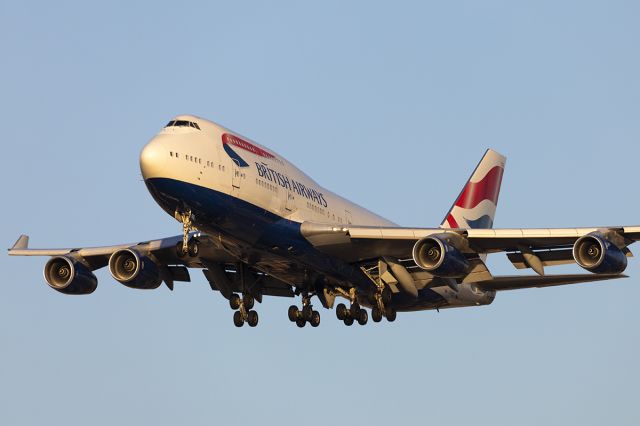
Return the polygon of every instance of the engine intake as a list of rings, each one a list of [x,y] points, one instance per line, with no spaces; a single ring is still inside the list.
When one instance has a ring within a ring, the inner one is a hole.
[[[598,232],[593,232],[578,239],[575,243],[573,249],[573,256],[577,264],[587,270],[596,273],[621,273],[626,269],[627,263],[626,255],[615,245],[603,235]]]
[[[466,275],[469,267],[469,263],[463,254],[457,248],[450,244],[448,236],[435,234],[424,238],[416,242],[413,249],[413,259],[418,266],[436,276],[450,278],[460,277]]]
[[[65,256],[58,256],[50,259],[46,264],[44,270],[44,276],[45,280],[50,287],[63,294],[72,295],[91,294],[97,287],[97,278],[85,265],[72,258]]]
[[[134,250],[130,249],[123,249],[113,253],[109,260],[109,270],[114,279],[127,287],[139,289],[154,289],[160,286],[162,282],[157,264],[147,256],[143,256]]]

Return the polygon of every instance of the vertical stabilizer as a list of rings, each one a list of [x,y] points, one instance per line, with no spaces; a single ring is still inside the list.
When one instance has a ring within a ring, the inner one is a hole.
[[[494,220],[506,158],[495,151],[488,149],[477,166],[440,226],[442,228],[492,228]]]

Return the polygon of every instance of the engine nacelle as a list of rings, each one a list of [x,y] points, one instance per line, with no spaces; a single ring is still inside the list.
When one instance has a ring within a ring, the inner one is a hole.
[[[57,256],[50,259],[46,264],[44,268],[44,276],[45,280],[50,287],[61,293],[69,295],[79,295],[92,293],[97,287],[97,278],[85,265],[70,257],[64,256]]]
[[[113,253],[109,260],[109,269],[111,274],[115,280],[128,287],[138,289],[154,289],[160,286],[162,280],[158,266],[153,260],[146,256],[143,256],[134,250],[130,249],[123,249]]]
[[[413,259],[418,266],[436,276],[450,278],[462,277],[466,274],[469,268],[469,263],[463,254],[457,248],[450,244],[448,235],[435,234],[424,238],[416,242],[413,249]]]
[[[593,232],[577,239],[573,247],[573,256],[577,264],[587,270],[596,273],[621,273],[626,269],[627,263],[626,255],[615,245],[603,235],[598,232]]]

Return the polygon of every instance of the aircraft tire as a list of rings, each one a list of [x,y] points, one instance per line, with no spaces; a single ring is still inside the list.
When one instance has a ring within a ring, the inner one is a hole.
[[[299,310],[297,306],[293,305],[291,305],[288,310],[288,317],[291,322],[295,322],[298,318],[299,314]]]
[[[381,321],[383,316],[382,313],[378,307],[374,307],[372,310],[371,316],[373,321],[377,323]]]
[[[183,245],[182,241],[179,241],[176,245],[176,254],[178,258],[184,258],[185,256],[185,254],[183,250]]]
[[[320,313],[317,311],[313,311],[311,316],[311,320],[310,323],[312,327],[318,327],[320,323]]]
[[[387,307],[386,310],[386,317],[389,322],[391,322],[395,321],[396,317],[396,312],[393,308]]]
[[[302,310],[302,316],[305,320],[310,322],[313,314],[313,310],[311,306],[307,305],[308,306],[304,306]]]
[[[346,307],[343,303],[341,303],[337,305],[336,310],[336,315],[338,319],[342,321],[343,320],[347,317],[347,311],[348,311]]]
[[[246,294],[248,295],[244,295],[242,302],[244,305],[245,309],[249,310],[253,308],[255,303],[254,298],[250,295]]]
[[[348,317],[344,319],[344,323],[346,326],[350,326],[353,325],[354,321],[354,318],[352,317]]]
[[[231,309],[236,310],[240,307],[241,301],[240,296],[237,294],[233,293],[230,297],[229,300],[229,304],[231,308]]]
[[[296,321],[296,325],[300,328],[302,328],[306,325],[306,321],[303,319],[297,319]]]
[[[366,325],[368,321],[368,314],[366,310],[361,308],[358,314],[357,320],[360,325]]]
[[[390,288],[387,286],[385,286],[382,292],[382,301],[384,305],[387,305],[391,303],[392,296],[392,292]]]
[[[357,302],[352,304],[349,311],[350,311],[350,316],[354,318],[358,318],[359,311],[361,310],[360,306]]]
[[[250,327],[254,327],[258,325],[259,318],[258,313],[254,310],[252,310],[248,312],[247,324],[248,323]]]
[[[242,315],[239,311],[235,311],[233,317],[234,325],[237,327],[242,327],[244,324],[244,318],[243,320]]]
[[[188,253],[190,257],[197,257],[199,254],[199,243],[197,239],[193,238],[188,241]]]

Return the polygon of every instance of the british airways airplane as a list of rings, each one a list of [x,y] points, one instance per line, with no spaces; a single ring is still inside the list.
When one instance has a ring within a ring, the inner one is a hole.
[[[189,268],[201,268],[211,288],[229,300],[235,326],[259,324],[254,301],[263,302],[263,296],[301,297],[301,305],[290,306],[287,317],[299,327],[320,325],[320,313],[311,305],[314,296],[325,309],[335,308],[337,318],[349,326],[356,322],[366,325],[370,312],[373,322],[394,321],[398,312],[490,305],[499,291],[589,282],[624,277],[630,244],[640,239],[640,226],[624,226],[557,229],[493,229],[493,224],[506,158],[491,149],[487,150],[438,228],[408,228],[399,226],[327,190],[275,152],[217,124],[195,116],[183,115],[172,120],[141,150],[140,165],[145,184],[159,206],[182,224],[182,235],[150,241],[91,248],[29,249],[27,235],[21,235],[8,254],[18,256],[51,256],[44,268],[44,277],[49,286],[60,293],[72,295],[90,294],[98,287],[94,270],[107,266],[115,281],[134,289],[157,289],[163,282],[172,290],[176,281],[190,281]],[[504,252],[516,269],[532,269],[536,274],[494,277],[485,264],[487,254]],[[581,274],[546,275],[545,267],[575,263],[589,272]],[[348,305],[334,302],[337,296],[346,299]]]

